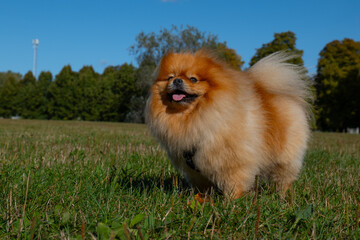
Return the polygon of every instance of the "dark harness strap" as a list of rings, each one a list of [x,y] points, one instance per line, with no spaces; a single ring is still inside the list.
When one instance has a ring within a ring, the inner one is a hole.
[[[200,172],[200,171],[195,165],[193,161],[193,158],[196,152],[196,150],[194,147],[192,150],[188,151],[184,151],[183,154],[184,159],[185,157],[186,163],[191,169],[192,169],[198,172]]]

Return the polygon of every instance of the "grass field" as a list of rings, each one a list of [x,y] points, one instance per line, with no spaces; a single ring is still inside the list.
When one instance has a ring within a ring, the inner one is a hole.
[[[263,239],[360,239],[360,135],[355,135],[328,133],[314,133],[299,179],[294,185],[293,192],[284,199],[272,191],[272,187],[268,183],[260,182],[257,188],[238,200],[230,201],[218,194],[211,194],[211,200],[202,204],[194,200],[195,194],[185,183],[171,166],[165,153],[149,135],[144,125],[113,123],[7,120],[2,119],[0,123],[0,239],[252,239],[256,238]]]

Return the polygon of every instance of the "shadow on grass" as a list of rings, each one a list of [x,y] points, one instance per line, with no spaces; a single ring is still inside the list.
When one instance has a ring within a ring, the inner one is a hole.
[[[179,174],[175,173],[167,174],[163,171],[156,175],[156,172],[151,174],[148,172],[141,172],[139,173],[137,169],[126,168],[117,169],[114,165],[110,174],[109,181],[110,184],[117,183],[124,190],[133,190],[137,191],[141,193],[146,192],[151,192],[157,189],[163,191],[167,193],[180,192],[186,194],[190,194],[193,190],[190,186]]]
[[[148,171],[143,172],[139,172],[138,169],[131,168],[125,167],[119,169],[114,166],[112,167],[108,181],[110,186],[115,183],[124,191],[131,190],[140,193],[140,194],[145,192],[150,193],[159,190],[169,194],[176,192],[187,196],[199,192],[198,190],[193,188],[187,183],[185,179],[181,177],[178,173],[170,173],[165,174],[164,170],[160,172],[154,172],[150,174]],[[247,194],[266,195],[271,195],[277,192],[274,184],[268,181],[261,178],[255,180],[253,188],[248,191]],[[218,189],[212,189],[211,194],[223,196],[223,193]]]
[[[148,171],[144,172],[140,172],[136,169],[125,167],[118,170],[114,165],[110,174],[109,180],[109,184],[117,183],[120,188],[124,190],[129,190],[136,191],[140,193],[147,192],[149,193],[158,190],[165,192],[170,194],[176,192],[182,195],[190,195],[199,192],[198,190],[193,188],[187,183],[185,179],[181,177],[178,173],[165,174],[164,171],[150,174]],[[248,191],[247,194],[266,195],[271,195],[277,193],[276,191],[275,184],[271,183],[271,181],[258,178],[255,182],[253,188]],[[214,189],[210,191],[216,195],[224,196],[220,189]]]

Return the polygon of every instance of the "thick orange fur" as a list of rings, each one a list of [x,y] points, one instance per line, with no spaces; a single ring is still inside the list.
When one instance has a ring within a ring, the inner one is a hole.
[[[285,192],[296,178],[300,170],[309,135],[307,99],[311,97],[308,83],[304,78],[304,73],[302,68],[284,62],[291,57],[283,53],[274,54],[260,61],[246,72],[237,71],[213,57],[205,51],[201,50],[195,53],[170,53],[164,56],[158,68],[155,81],[146,107],[146,114],[148,127],[151,133],[157,138],[167,151],[172,163],[184,176],[190,184],[203,192],[212,187],[217,187],[229,197],[237,198],[252,187],[256,174],[268,177],[274,181],[279,191]],[[174,79],[183,79],[185,92],[197,96],[192,102],[181,103],[172,101],[169,93],[174,83]],[[196,149],[192,158],[196,170],[187,164],[183,153],[192,149]],[[198,82],[191,82],[192,77],[197,78]]]

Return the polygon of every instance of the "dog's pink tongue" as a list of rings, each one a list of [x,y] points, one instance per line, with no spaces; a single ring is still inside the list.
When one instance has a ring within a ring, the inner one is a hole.
[[[185,99],[185,95],[183,94],[173,94],[172,97],[174,101],[181,101],[184,97]]]

